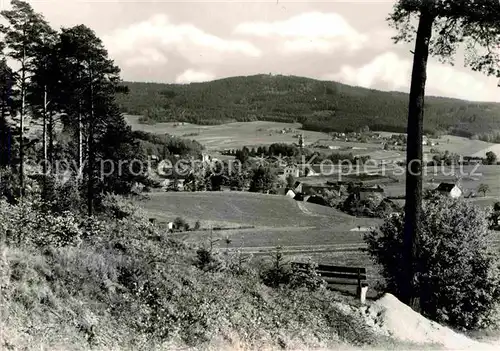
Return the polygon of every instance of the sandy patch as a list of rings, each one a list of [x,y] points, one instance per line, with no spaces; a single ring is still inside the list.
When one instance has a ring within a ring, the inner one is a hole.
[[[496,350],[499,348],[490,343],[484,343],[476,341],[428,319],[419,314],[390,294],[386,294],[381,298],[368,307],[364,307],[364,311],[368,324],[381,333],[401,341],[422,344],[438,344],[447,349],[456,350]]]

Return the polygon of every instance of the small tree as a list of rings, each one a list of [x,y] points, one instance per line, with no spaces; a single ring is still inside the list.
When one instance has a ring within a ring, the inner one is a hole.
[[[289,284],[291,275],[290,267],[284,258],[282,251],[282,247],[278,246],[275,251],[274,258],[272,265],[266,269],[262,271],[260,275],[261,279],[265,285],[276,288],[283,284]]]
[[[201,224],[199,220],[197,221],[196,222],[194,228],[194,230],[200,230],[201,226]]]
[[[490,151],[489,150],[486,154],[486,158],[487,162],[488,165],[492,165],[496,164],[497,160],[497,156],[494,152]]]
[[[187,223],[183,218],[179,217],[176,217],[173,223],[174,224],[174,228],[178,230],[184,230],[187,224]]]
[[[481,184],[480,184],[477,191],[480,193],[483,193],[483,196],[486,196],[486,193],[490,191],[490,188],[488,184],[483,184],[485,183]]]
[[[413,265],[416,276],[414,284],[417,298],[422,313],[433,320],[464,329],[481,328],[493,322],[495,308],[500,300],[500,277],[498,273],[499,259],[491,250],[492,233],[489,229],[488,213],[466,201],[455,199],[441,198],[435,201],[424,203],[419,250]],[[379,230],[366,235],[365,240],[368,245],[368,251],[381,266],[387,290],[399,297],[404,296],[406,277],[403,235],[404,229],[404,213],[399,213],[388,218]]]
[[[274,186],[276,181],[276,177],[270,168],[260,167],[254,171],[250,185],[250,192],[266,192],[271,190]]]
[[[293,175],[292,176],[291,174],[287,176],[286,180],[287,186],[288,188],[293,189],[295,183],[295,179]]]

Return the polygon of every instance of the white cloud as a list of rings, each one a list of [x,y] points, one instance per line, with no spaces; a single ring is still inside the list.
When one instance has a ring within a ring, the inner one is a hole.
[[[191,24],[177,24],[171,23],[166,15],[158,14],[146,21],[133,24],[125,28],[119,29],[104,37],[103,41],[113,58],[130,65],[145,65],[163,63],[167,62],[167,54],[172,51],[182,56],[192,63],[206,63],[217,62],[229,54],[242,55],[252,57],[257,57],[261,55],[261,51],[249,42],[238,40],[229,40],[207,33]]]
[[[267,22],[248,22],[242,23],[235,28],[234,32],[238,34],[252,35],[259,37],[286,39],[283,45],[284,52],[313,52],[328,53],[340,48],[344,49],[355,50],[359,49],[368,41],[368,37],[360,33],[347,22],[341,15],[334,13],[308,12],[295,16],[283,21]]]
[[[464,99],[478,101],[500,101],[500,91],[496,87],[496,83],[495,79],[486,79],[481,74],[462,71],[455,67],[438,63],[431,60],[428,65],[426,91],[427,95],[439,95]],[[376,57],[372,61],[361,67],[355,67],[347,65],[342,66],[338,73],[325,75],[325,79],[340,81],[349,84],[372,88],[383,85],[389,90],[395,90],[409,92],[412,64],[410,60],[401,58],[396,54],[392,52],[387,52]]]
[[[124,60],[124,64],[131,67],[136,66],[145,66],[153,64],[153,65],[164,64],[168,63],[168,58],[161,52],[158,49],[150,47],[142,48],[137,50],[136,54]]]
[[[215,75],[211,73],[208,72],[196,71],[192,69],[189,69],[180,74],[176,77],[176,83],[181,84],[185,84],[195,82],[201,82],[210,81],[214,79],[215,79]]]

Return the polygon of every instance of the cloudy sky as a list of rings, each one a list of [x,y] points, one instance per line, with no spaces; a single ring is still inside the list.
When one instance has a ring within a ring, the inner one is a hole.
[[[185,83],[210,80],[229,76],[268,73],[304,76],[385,90],[408,91],[411,65],[411,46],[393,44],[390,38],[394,34],[385,21],[394,4],[392,0],[310,1],[220,1],[106,0],[31,0],[32,5],[56,28],[70,26],[83,23],[95,30],[103,40],[111,56],[122,69],[124,80]],[[442,65],[432,59],[428,73],[428,93],[481,101],[500,101],[500,89],[496,87],[498,80],[467,71],[458,59],[455,67]]]

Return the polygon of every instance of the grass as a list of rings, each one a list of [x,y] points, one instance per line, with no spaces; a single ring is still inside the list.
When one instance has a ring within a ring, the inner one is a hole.
[[[223,240],[227,237],[231,239],[230,247],[304,246],[339,245],[362,243],[362,235],[358,232],[350,232],[355,227],[376,226],[379,221],[372,219],[366,219],[349,216],[334,209],[309,203],[300,203],[285,196],[269,195],[240,192],[210,192],[184,193],[165,192],[150,194],[149,199],[140,204],[146,210],[149,216],[157,218],[161,221],[172,221],[175,217],[180,216],[192,223],[199,220],[204,228],[216,226],[231,228],[242,226],[253,226],[253,229],[213,231],[214,238]],[[192,241],[201,241],[209,236],[206,231],[189,233],[186,239]]]
[[[439,167],[436,173],[433,168],[427,168],[424,178],[424,188],[436,188],[442,182],[449,182],[453,183],[458,179],[452,174],[454,173],[461,178],[461,185],[466,195],[472,191],[476,193],[477,197],[469,200],[474,202],[481,206],[490,206],[500,200],[500,166],[493,166],[481,165],[476,170],[476,166],[456,166],[454,170],[448,166],[443,169]],[[385,187],[386,191],[389,196],[400,196],[405,194],[405,175],[397,175],[398,183],[387,184]],[[484,198],[481,194],[477,194],[478,186],[483,183],[488,185],[490,190]]]
[[[269,145],[273,143],[297,143],[298,139],[294,137],[297,134],[303,134],[307,144],[311,143],[319,139],[330,138],[327,134],[319,132],[303,131],[300,123],[285,123],[258,121],[256,122],[241,122],[229,123],[213,126],[204,126],[187,123],[180,124],[171,122],[167,123],[159,123],[152,125],[140,124],[138,121],[139,117],[135,116],[125,115],[126,119],[133,129],[160,134],[169,133],[169,134],[196,140],[206,147],[210,151],[214,151],[228,149],[238,149],[244,146],[251,147],[257,147],[263,145]],[[281,134],[281,129],[290,128],[294,130],[294,133]]]
[[[215,193],[203,192],[205,193],[152,193],[150,198],[141,204],[150,216],[155,216],[161,220],[173,220],[177,215],[192,221],[201,220],[203,227],[216,224],[231,227],[238,225],[252,225],[256,228],[240,230],[206,231],[197,231],[177,234],[187,242],[197,244],[203,243],[207,245],[209,240],[217,240],[213,246],[224,251],[228,249],[232,251],[238,249],[245,254],[253,254],[262,257],[271,256],[277,246],[283,247],[284,253],[292,259],[304,259],[308,257],[320,263],[368,267],[371,285],[380,280],[377,270],[365,253],[358,249],[364,247],[363,232],[350,230],[359,227],[376,227],[382,220],[358,218],[343,214],[335,209],[308,203],[297,202],[287,197],[261,194],[233,192]]]
[[[432,148],[439,150],[443,152],[447,150],[451,153],[454,153],[465,156],[470,156],[485,157],[485,153],[491,149],[496,153],[500,155],[500,144],[494,144],[478,140],[474,140],[467,138],[449,135],[444,135],[439,138],[434,140],[440,144],[438,145],[425,147],[429,150]]]

